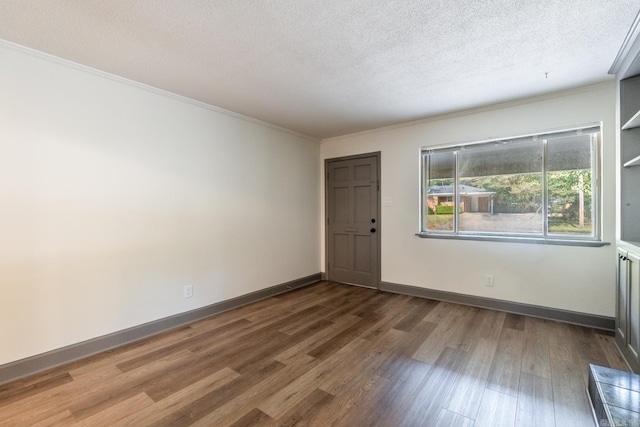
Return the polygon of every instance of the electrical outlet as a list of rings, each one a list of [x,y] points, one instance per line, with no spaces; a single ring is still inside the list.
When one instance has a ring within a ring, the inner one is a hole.
[[[193,295],[193,287],[192,285],[188,285],[184,287],[184,298],[191,298]]]
[[[489,287],[493,287],[494,285],[494,276],[492,275],[485,275],[485,281],[484,279],[485,286]]]

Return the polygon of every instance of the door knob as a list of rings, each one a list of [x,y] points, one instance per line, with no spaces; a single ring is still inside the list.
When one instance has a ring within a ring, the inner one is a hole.
[[[376,221],[373,217],[371,220],[371,223],[375,223]]]
[[[374,228],[372,228],[370,229],[371,233],[375,233],[376,231],[376,229]]]

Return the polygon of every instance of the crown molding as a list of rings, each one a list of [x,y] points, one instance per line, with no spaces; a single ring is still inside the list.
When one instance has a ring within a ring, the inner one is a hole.
[[[626,71],[629,66],[628,62],[630,58],[633,58],[637,56],[640,50],[640,12],[639,12],[629,30],[609,70],[609,74],[616,75],[620,75]]]
[[[211,111],[251,123],[295,136],[312,142],[319,143],[319,139],[305,134],[248,116],[219,107],[165,90],[110,73],[50,54],[15,43],[6,40],[0,39],[0,46],[8,49],[69,68],[107,79],[155,94]]]

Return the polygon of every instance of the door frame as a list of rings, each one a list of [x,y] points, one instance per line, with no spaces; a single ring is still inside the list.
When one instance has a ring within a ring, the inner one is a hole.
[[[375,279],[375,289],[380,290],[381,276],[381,232],[382,234],[381,207],[382,203],[381,196],[382,181],[381,172],[381,151],[367,153],[324,159],[324,196],[325,200],[324,219],[323,217],[325,232],[325,262],[324,268],[325,270],[324,279],[330,281],[329,268],[329,229],[327,221],[329,210],[328,175],[328,166],[330,162],[359,159],[366,158],[375,157],[377,166],[378,176],[377,199],[377,230],[376,234],[377,248],[377,273]]]

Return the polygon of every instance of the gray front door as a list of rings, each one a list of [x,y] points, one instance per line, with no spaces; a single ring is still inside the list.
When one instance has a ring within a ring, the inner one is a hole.
[[[361,157],[326,161],[327,179],[326,183],[327,199],[327,267],[329,280],[377,288],[379,284],[379,201],[379,178],[378,173],[379,155],[375,154]]]

